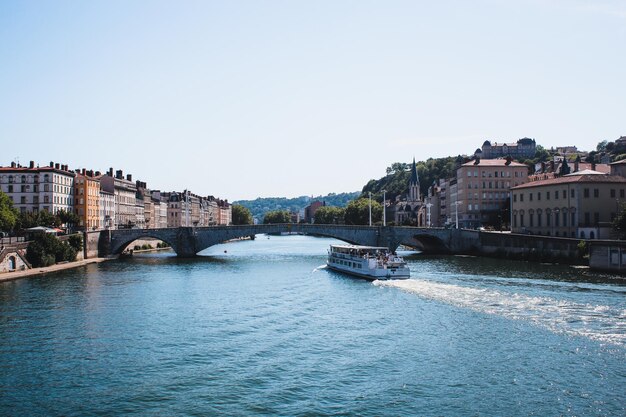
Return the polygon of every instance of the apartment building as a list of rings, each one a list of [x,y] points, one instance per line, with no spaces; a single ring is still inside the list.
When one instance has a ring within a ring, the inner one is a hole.
[[[132,228],[137,226],[137,208],[136,199],[137,189],[136,185],[132,180],[132,175],[129,174],[124,178],[122,169],[117,171],[113,177],[113,168],[110,168],[107,174],[101,177],[101,188],[105,191],[114,195],[115,203],[115,217],[113,223],[113,228],[117,229],[124,228]]]
[[[13,202],[15,208],[22,212],[37,212],[43,210],[55,214],[62,210],[72,213],[74,206],[74,183],[75,173],[69,170],[68,166],[50,162],[49,166],[43,167],[35,167],[34,162],[30,161],[29,167],[24,167],[16,163],[11,163],[11,167],[0,167],[0,190],[6,194]]]
[[[75,201],[74,210],[79,219],[79,227],[85,230],[96,230],[102,227],[100,220],[100,177],[99,173],[95,173],[84,169],[77,173],[74,181]]]
[[[626,200],[626,178],[614,175],[609,175],[595,171],[586,170],[554,178],[530,182],[513,188],[511,205],[512,229],[513,233],[528,233],[549,236],[555,236],[586,239],[611,239],[611,223]]]

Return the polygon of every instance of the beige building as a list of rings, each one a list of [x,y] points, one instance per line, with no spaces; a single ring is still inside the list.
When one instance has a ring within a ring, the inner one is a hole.
[[[129,173],[125,179],[121,170],[116,171],[115,177],[113,174],[113,168],[110,168],[108,175],[101,176],[101,188],[106,192],[114,194],[115,204],[115,216],[112,227],[116,229],[125,228],[132,228],[137,226],[137,206],[136,197],[137,189],[136,184],[132,181],[132,177]]]
[[[68,212],[74,212],[74,179],[76,174],[69,170],[68,166],[52,162],[46,167],[36,167],[32,160],[27,168],[13,162],[10,167],[0,167],[0,190],[9,196],[13,203],[15,208],[22,212],[31,212],[36,213],[42,210],[55,214],[62,210]]]
[[[456,184],[450,182],[450,198],[447,205],[447,213],[451,223],[455,224],[458,215],[459,228],[476,228],[486,224],[490,224],[508,221],[502,218],[503,210],[507,209],[511,188],[521,185],[528,181],[528,166],[511,160],[511,158],[503,159],[491,159],[487,160],[478,158],[464,164],[456,172]]]
[[[513,233],[524,233],[585,239],[610,238],[611,228],[610,224],[618,212],[620,205],[626,201],[626,178],[587,170],[551,179],[535,181],[520,185],[512,189],[511,215],[512,229]]]

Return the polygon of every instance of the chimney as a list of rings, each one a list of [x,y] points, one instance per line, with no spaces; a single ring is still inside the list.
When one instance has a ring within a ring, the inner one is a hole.
[[[30,161],[29,168],[33,169],[34,167],[34,161]]]
[[[123,179],[123,171],[121,170],[117,170],[116,172],[116,176],[114,176],[118,179]]]
[[[126,181],[132,182],[132,176],[131,174],[127,174],[126,179],[128,180]]]
[[[591,170],[594,171],[596,170],[596,164],[595,160],[591,162]]]
[[[476,156],[474,163],[474,165],[476,165],[480,164],[480,157],[478,156]]]
[[[60,169],[60,165],[59,163],[55,163],[54,166],[55,169]]]
[[[511,164],[512,160],[511,156],[507,156],[506,159],[505,165],[507,166]]]
[[[113,168],[111,167],[110,169],[109,167],[108,176],[113,177]]]
[[[577,158],[574,163],[574,172],[578,172],[579,170],[579,158]]]
[[[82,170],[82,175],[85,176],[86,174],[86,170],[84,167]]]
[[[15,162],[11,162],[11,168],[16,168],[16,163]]]
[[[52,168],[54,167],[54,163],[52,161],[49,163],[49,167]]]
[[[101,172],[100,171],[96,171],[95,174],[96,178],[97,177],[101,176]]]

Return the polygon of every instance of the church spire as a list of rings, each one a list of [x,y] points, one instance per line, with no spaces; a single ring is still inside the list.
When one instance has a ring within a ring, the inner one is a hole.
[[[413,162],[411,169],[411,178],[409,184],[409,200],[414,202],[420,200],[420,185],[416,167],[415,159],[414,157]]]
[[[415,184],[419,185],[419,180],[416,168],[415,158],[414,157],[411,171],[411,176],[410,185],[414,185]]]

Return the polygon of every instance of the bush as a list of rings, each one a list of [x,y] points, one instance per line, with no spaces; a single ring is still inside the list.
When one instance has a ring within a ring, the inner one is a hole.
[[[33,267],[37,267],[54,265],[56,262],[69,261],[74,261],[78,251],[67,242],[62,242],[57,238],[50,234],[41,234],[36,236],[34,240],[30,243],[26,254],[26,258]]]
[[[153,249],[151,245],[149,244],[143,244],[141,247],[142,250],[148,250]]]
[[[141,250],[141,246],[139,245],[134,245],[133,249],[136,251]]]
[[[77,252],[83,249],[83,240],[82,235],[78,234],[74,234],[74,235],[69,236],[68,241],[69,245],[77,251]]]

